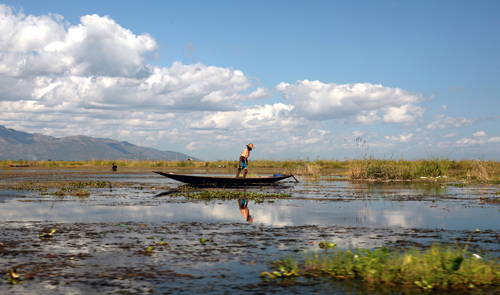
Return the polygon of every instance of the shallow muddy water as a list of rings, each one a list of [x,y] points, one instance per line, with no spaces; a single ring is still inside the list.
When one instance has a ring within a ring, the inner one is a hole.
[[[0,170],[0,228],[4,235],[0,240],[5,246],[0,248],[1,270],[5,275],[13,268],[27,277],[22,284],[11,285],[3,278],[0,290],[15,293],[37,293],[41,290],[55,294],[109,292],[134,293],[305,293],[396,294],[401,292],[370,289],[362,283],[300,280],[295,283],[261,281],[260,272],[269,270],[269,263],[297,250],[318,250],[317,242],[326,240],[344,248],[371,248],[386,246],[403,249],[415,245],[427,245],[433,243],[464,243],[469,240],[471,252],[499,254],[500,190],[499,186],[476,186],[456,187],[444,182],[354,182],[338,177],[327,177],[317,180],[298,178],[300,183],[288,182],[275,186],[231,190],[246,192],[285,193],[291,196],[284,199],[268,198],[258,201],[250,200],[247,205],[254,222],[249,223],[239,207],[240,200],[195,200],[176,195],[173,190],[182,193],[185,189],[177,182],[152,173],[155,169],[120,169],[115,173],[102,169],[69,168],[61,169],[9,169]],[[90,196],[51,195],[58,183],[65,184],[74,182],[107,181],[109,186],[88,189]],[[232,170],[181,169],[182,173],[226,175]],[[52,237],[43,240],[38,235],[53,228],[57,230]],[[170,244],[157,246],[154,242],[161,239]],[[145,251],[149,246],[154,246],[154,251]],[[211,242],[200,243],[201,237]],[[42,190],[44,185],[51,188]]]

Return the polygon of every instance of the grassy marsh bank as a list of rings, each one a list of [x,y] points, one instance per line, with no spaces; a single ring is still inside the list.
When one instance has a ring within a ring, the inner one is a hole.
[[[279,260],[271,263],[276,270],[272,272],[262,272],[261,276],[272,280],[281,278],[306,277],[330,277],[338,279],[357,279],[373,285],[400,286],[410,288],[418,288],[427,290],[438,289],[444,290],[455,289],[472,289],[478,287],[498,286],[500,282],[500,261],[495,258],[484,258],[477,254],[472,254],[458,247],[453,248],[438,245],[434,245],[426,250],[421,250],[417,248],[413,248],[403,253],[396,251],[392,251],[385,247],[374,250],[361,249],[351,250],[336,250],[334,243],[322,242],[318,245],[326,250],[317,252],[306,251],[300,258],[295,255],[285,256],[283,260]]]
[[[401,180],[410,180],[428,178],[445,178],[449,180],[472,181],[485,181],[500,182],[500,162],[495,160],[486,161],[471,159],[466,159],[458,161],[436,156],[431,156],[426,159],[410,160],[378,159],[374,158],[347,160],[343,161],[318,159],[314,160],[305,159],[285,160],[271,160],[259,159],[250,161],[250,169],[254,168],[271,169],[282,172],[315,177],[334,174],[344,175],[352,179]],[[33,167],[110,167],[114,162],[121,168],[127,167],[148,168],[200,168],[213,169],[222,167],[236,169],[237,161],[224,160],[212,161],[173,161],[151,160],[98,160],[94,159],[87,161],[18,161],[4,160],[0,161],[0,166],[8,166],[12,164],[29,164]]]
[[[416,160],[384,160],[372,158],[368,159],[348,161],[348,176],[352,179],[369,179],[392,180],[407,180],[431,178],[446,178],[450,180],[471,181],[489,181],[496,182],[500,181],[500,162],[496,161],[486,161],[473,159],[456,161],[436,156],[430,156],[429,158]]]

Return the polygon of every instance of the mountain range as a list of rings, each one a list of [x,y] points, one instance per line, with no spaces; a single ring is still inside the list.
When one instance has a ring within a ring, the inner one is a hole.
[[[57,138],[36,133],[32,134],[0,126],[0,159],[7,160],[7,159],[16,160],[20,159],[27,160],[61,160],[66,161],[77,160],[81,161],[95,159],[118,160],[122,159],[135,160],[153,159],[162,160],[186,160],[193,157],[177,152],[169,151],[162,151],[152,148],[138,146],[125,141],[120,142],[112,139],[102,138],[96,138],[80,135]]]

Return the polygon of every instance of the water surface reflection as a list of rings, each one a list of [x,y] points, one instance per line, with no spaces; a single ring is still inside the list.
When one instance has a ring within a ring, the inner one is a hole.
[[[109,222],[138,221],[149,222],[167,221],[178,222],[246,222],[275,227],[303,225],[328,225],[413,228],[418,227],[452,229],[498,228],[499,206],[495,203],[486,203],[480,200],[486,195],[493,195],[499,188],[485,186],[481,187],[461,188],[449,186],[445,183],[419,182],[369,182],[365,181],[327,180],[311,181],[303,177],[298,184],[286,184],[276,187],[262,187],[248,191],[276,193],[291,193],[291,199],[266,200],[262,203],[245,199],[225,201],[219,200],[205,201],[187,200],[181,197],[173,197],[169,191],[158,191],[158,187],[178,188],[181,184],[173,180],[142,171],[124,173],[116,172],[114,174],[89,171],[73,171],[69,172],[51,172],[50,178],[74,180],[85,180],[92,179],[112,182],[113,189],[91,189],[90,198],[78,199],[73,196],[56,197],[43,195],[39,192],[21,192],[14,190],[0,190],[0,221],[24,221]],[[37,180],[38,174],[24,172],[18,181]],[[13,181],[5,179],[2,182]]]
[[[117,202],[106,205],[93,206],[92,201],[68,201],[52,203],[48,202],[23,202],[12,200],[0,204],[0,213],[2,221],[47,221],[82,222],[122,222],[126,221],[149,222],[167,221],[176,222],[250,222],[274,227],[304,225],[332,225],[353,226],[360,225],[374,227],[397,227],[412,228],[417,227],[450,229],[454,230],[465,229],[472,230],[476,228],[489,229],[498,227],[500,215],[498,206],[484,206],[468,207],[455,202],[393,202],[382,200],[341,202],[301,200],[279,200],[260,202],[241,200],[233,201],[185,202],[171,202],[146,205],[130,205]]]

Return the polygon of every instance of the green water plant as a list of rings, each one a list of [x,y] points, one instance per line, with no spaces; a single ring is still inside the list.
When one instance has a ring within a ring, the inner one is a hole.
[[[298,264],[297,255],[289,255],[291,256],[286,256],[283,260],[279,260],[272,263],[273,267],[277,269],[277,270],[270,272],[262,272],[260,277],[266,277],[270,279],[286,278],[293,277],[297,277],[301,275],[300,270]]]
[[[328,248],[334,249],[336,245],[335,243],[329,243],[326,241],[324,241],[319,242],[318,246],[323,249]]]
[[[21,277],[17,272],[16,274],[16,270],[12,269],[9,270],[11,271],[7,274],[8,276],[7,280],[10,284],[14,285],[18,284],[22,284],[25,280],[21,280],[20,277]]]
[[[75,195],[78,197],[86,197],[90,195],[90,192],[86,189],[81,189],[77,191],[76,190]]]
[[[259,200],[265,198],[290,198],[292,195],[284,193],[278,194],[267,193],[255,192],[243,192],[223,190],[211,191],[208,190],[200,192],[187,192],[179,194],[173,196],[183,196],[190,199],[210,200],[211,199],[240,199]]]
[[[170,242],[166,242],[162,241],[165,239],[161,238],[160,241],[156,241],[155,237],[151,236],[150,239],[152,239],[155,245],[158,246],[162,246],[170,244]]]
[[[413,248],[404,253],[384,247],[373,250],[366,249],[346,250],[340,250],[324,247],[324,251],[310,252],[304,252],[300,265],[296,255],[291,255],[282,260],[276,261],[271,265],[277,270],[270,272],[262,272],[261,276],[268,279],[277,279],[292,274],[298,276],[313,277],[322,276],[345,279],[358,279],[373,285],[400,286],[431,290],[469,289],[488,286],[498,286],[500,282],[500,264],[498,258],[484,258],[477,254],[472,254],[466,251],[467,247],[461,248],[446,247],[438,245],[434,245],[425,251],[417,248]]]
[[[136,253],[150,256],[151,255],[152,255],[156,247],[161,246],[166,246],[171,243],[169,242],[163,242],[163,238],[160,239],[160,241],[156,241],[155,237],[153,236],[150,237],[146,239],[152,239],[154,244],[155,245],[150,245],[145,248],[144,251],[140,251]]]
[[[49,233],[40,233],[39,236],[41,238],[51,238],[53,237],[53,233],[57,232],[56,231],[56,229],[52,229]]]
[[[82,188],[91,187],[96,188],[109,187],[112,185],[107,181],[85,181],[87,182],[77,181],[79,182],[74,182],[70,183],[70,185],[76,188]]]

